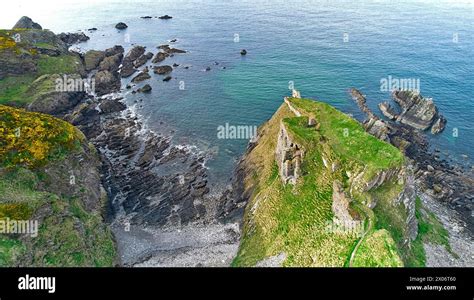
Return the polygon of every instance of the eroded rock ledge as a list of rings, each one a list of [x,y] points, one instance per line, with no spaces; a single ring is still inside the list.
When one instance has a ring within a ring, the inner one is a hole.
[[[474,229],[474,222],[471,215],[474,208],[474,175],[471,170],[464,170],[439,157],[439,153],[435,151],[434,153],[430,150],[428,142],[422,131],[416,129],[403,123],[386,121],[380,119],[365,105],[365,98],[360,91],[351,88],[351,96],[359,95],[353,98],[367,117],[364,123],[365,130],[380,139],[388,142],[395,146],[405,153],[406,156],[411,159],[414,169],[415,180],[417,187],[437,200],[449,205],[452,209],[456,209],[463,218],[468,230],[472,233]],[[409,115],[420,111],[418,104],[422,101],[419,97],[406,92],[401,93],[396,94],[402,106],[413,111],[408,113]],[[437,110],[433,108],[433,104],[427,104],[427,106],[431,109],[430,118],[426,119],[425,126],[432,121],[435,128],[442,117],[437,114]],[[388,108],[384,104],[383,108]],[[397,115],[397,120],[401,117]]]

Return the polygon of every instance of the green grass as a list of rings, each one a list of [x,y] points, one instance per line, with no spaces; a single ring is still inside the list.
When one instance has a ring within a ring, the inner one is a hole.
[[[55,57],[48,56],[42,55],[38,62],[38,75],[40,76],[46,74],[69,74],[78,73],[80,69],[79,68],[81,65],[80,59],[74,55],[62,55]]]
[[[17,76],[15,77],[11,76],[0,80],[0,104],[13,104],[21,106],[25,105],[31,102],[30,98],[24,96],[29,86],[35,79],[35,75],[25,75],[23,76]]]
[[[444,246],[447,251],[457,258],[457,254],[453,252],[449,243],[449,236],[448,232],[433,213],[424,209],[420,200],[417,196],[416,203],[416,216],[418,223],[418,234],[416,239],[412,242],[410,247],[407,247],[405,241],[405,231],[404,220],[405,216],[401,207],[397,208],[389,205],[384,201],[379,202],[375,210],[377,214],[377,228],[382,229],[386,229],[392,236],[397,246],[398,251],[403,259],[405,267],[424,267],[426,264],[426,254],[424,248],[424,243],[429,243]]]
[[[32,54],[37,67],[36,73],[32,74],[27,74],[7,77],[0,80],[0,104],[8,104],[18,106],[24,106],[30,103],[34,100],[34,92],[27,93],[29,86],[39,77],[46,74],[71,74],[82,73],[83,69],[82,62],[78,56],[71,54],[62,54],[56,57],[37,54],[33,47],[38,47],[48,49],[55,49],[57,46],[43,42],[33,43],[27,42],[21,42],[9,47],[19,54],[22,52]],[[4,51],[1,48],[2,44],[2,38],[12,41],[10,36],[17,31],[7,30],[0,30],[0,51]],[[4,52],[5,59],[14,54]]]
[[[51,193],[38,191],[38,185],[44,184],[33,171],[22,168],[0,172],[0,218],[6,218],[22,220],[37,219],[36,212],[40,207],[43,212],[50,211],[40,223],[38,236],[34,238],[28,238],[24,243],[12,236],[0,236],[0,266],[15,266],[25,253],[30,253],[33,257],[30,266],[113,266],[115,261],[116,253],[111,231],[104,225],[100,212],[88,212],[84,210],[80,201],[74,198],[63,198]]]
[[[402,166],[405,160],[403,154],[395,147],[387,143],[381,141],[366,132],[360,123],[326,103],[307,99],[289,98],[290,103],[307,114],[313,116],[321,125],[320,130],[322,135],[327,138],[333,150],[338,152],[343,156],[347,157],[364,165],[371,166],[374,172],[378,170]]]
[[[249,174],[244,183],[247,189],[253,188],[253,193],[245,214],[243,234],[238,254],[232,264],[234,266],[253,266],[264,258],[285,253],[287,257],[282,266],[346,266],[350,256],[359,237],[353,233],[340,233],[328,231],[325,226],[333,220],[332,205],[332,184],[335,179],[342,182],[347,189],[349,185],[347,172],[354,174],[363,170],[368,174],[367,181],[380,170],[402,167],[404,160],[402,154],[395,148],[368,135],[357,122],[326,104],[309,100],[292,99],[294,106],[304,111],[304,117],[295,117],[284,104],[271,119],[259,129],[266,133],[260,139],[257,145],[245,159]],[[295,186],[283,184],[278,175],[278,168],[274,156],[280,121],[284,123],[290,138],[306,151],[301,165],[303,175]],[[371,232],[356,254],[357,265],[379,265],[399,266],[401,261],[389,233],[385,231]],[[367,214],[357,205],[351,205],[353,211],[363,219],[368,217],[374,218],[373,213]],[[321,125],[318,130],[306,126],[309,116],[314,117]],[[323,165],[322,156],[330,163],[335,163],[340,166],[334,173]],[[375,191],[365,193],[359,190],[357,201],[361,203],[363,198],[372,198]],[[388,191],[397,190],[397,185],[383,187]],[[367,145],[374,147],[376,156],[373,151],[367,152]],[[349,128],[349,136],[344,135],[344,128]],[[373,253],[373,245],[377,245],[378,253]]]
[[[0,267],[11,266],[16,266],[16,262],[18,258],[24,254],[26,250],[26,248],[21,241],[14,239],[9,238],[0,234]]]
[[[69,176],[50,178],[51,174],[56,174],[54,168],[63,169],[69,159],[77,159],[72,155],[82,154],[84,138],[82,134],[70,124],[46,115],[0,106],[0,121],[3,138],[0,143],[2,147],[0,153],[0,217],[21,220],[37,220],[40,226],[38,237],[22,237],[21,241],[16,236],[0,237],[0,266],[16,266],[21,262],[33,266],[112,266],[115,261],[116,253],[111,232],[103,221],[100,210],[89,212],[84,209],[81,199],[68,195],[69,187]],[[66,185],[65,195],[51,193],[51,185]],[[21,127],[20,137],[15,136],[13,128]],[[87,191],[84,186],[79,186],[78,190],[83,192]]]
[[[420,267],[426,265],[426,253],[423,244],[428,243],[444,246],[447,251],[455,258],[459,257],[451,248],[449,241],[449,233],[434,214],[424,209],[421,202],[421,199],[417,197],[416,202],[416,215],[418,222],[418,235],[414,242],[407,258],[407,266],[412,267]]]
[[[398,250],[395,242],[388,231],[382,229],[374,232],[369,235],[360,246],[353,263],[353,267],[402,267],[403,263],[398,254]]]

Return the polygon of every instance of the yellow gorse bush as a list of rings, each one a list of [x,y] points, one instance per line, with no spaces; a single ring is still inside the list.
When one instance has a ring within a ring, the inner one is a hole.
[[[15,47],[16,45],[16,41],[9,37],[0,36],[0,50],[7,49],[11,49]]]
[[[33,167],[41,165],[52,159],[76,148],[79,141],[78,131],[71,124],[47,115],[39,113],[35,113],[0,105],[0,167],[7,167],[15,165],[20,165],[28,167]]]

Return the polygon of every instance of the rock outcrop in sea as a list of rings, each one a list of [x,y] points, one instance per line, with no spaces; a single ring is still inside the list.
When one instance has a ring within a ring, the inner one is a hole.
[[[421,130],[426,130],[436,124],[432,131],[434,133],[438,133],[442,131],[446,122],[445,118],[437,112],[438,110],[432,99],[425,98],[416,92],[410,91],[394,91],[392,94],[394,100],[400,107],[403,111],[398,115],[391,115],[395,112],[388,110],[382,110],[382,112],[389,112],[387,117],[395,117],[396,120],[411,127]]]
[[[474,177],[471,170],[464,170],[441,158],[438,152],[431,150],[428,142],[422,131],[400,122],[389,122],[379,119],[365,104],[365,99],[359,91],[352,89],[351,94],[360,96],[353,98],[368,118],[363,123],[366,131],[379,138],[392,144],[404,152],[407,157],[411,159],[418,188],[432,197],[458,211],[466,223],[466,227],[471,233],[474,229],[474,224],[471,216],[474,208]],[[416,119],[413,115],[417,115],[423,111],[430,111],[425,119],[420,119],[417,126],[421,129],[421,124],[426,128],[433,121],[434,131],[439,131],[437,122],[442,122],[443,117],[438,114],[432,103],[420,104],[422,97],[408,93],[401,93],[396,93],[399,102],[406,108],[411,120]],[[390,108],[385,103],[383,109]],[[400,119],[400,115],[396,119]]]

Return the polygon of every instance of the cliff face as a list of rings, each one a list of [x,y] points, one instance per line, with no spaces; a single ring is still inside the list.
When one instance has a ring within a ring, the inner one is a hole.
[[[412,176],[403,156],[396,148],[366,133],[358,122],[324,103],[298,98],[285,98],[285,101],[272,118],[260,128],[257,141],[251,146],[239,165],[242,194],[249,196],[243,226],[243,235],[239,252],[233,264],[237,266],[257,265],[260,261],[276,261],[285,266],[402,266],[411,242],[417,235],[417,223],[415,215],[415,195]],[[285,260],[273,260],[272,257],[281,257]]]
[[[116,261],[116,252],[111,232],[103,221],[103,216],[107,198],[100,183],[100,160],[95,148],[87,142],[81,132],[68,123],[47,115],[29,112],[0,105],[0,218],[1,222],[20,221],[36,222],[37,226],[30,227],[34,232],[18,232],[6,231],[4,226],[0,235],[0,266],[113,266]]]

